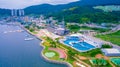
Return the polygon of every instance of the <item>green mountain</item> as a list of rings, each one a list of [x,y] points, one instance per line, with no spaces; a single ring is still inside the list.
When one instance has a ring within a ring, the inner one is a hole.
[[[70,22],[83,23],[89,22],[98,23],[118,23],[120,20],[120,11],[106,12],[103,11],[98,9],[94,9],[93,7],[89,6],[90,7],[86,6],[87,7],[83,6],[85,7],[81,6],[83,7],[74,7],[66,9],[65,9],[62,11],[57,13],[46,15],[49,16],[54,16],[55,18],[60,20],[64,17],[66,22]]]
[[[0,9],[0,16],[6,16],[11,14],[9,13],[11,13],[9,9]]]
[[[28,15],[29,14],[47,14],[61,11],[64,9],[65,9],[77,6],[90,6],[103,5],[120,5],[120,0],[79,0],[81,1],[73,2],[68,4],[58,5],[54,5],[46,4],[38,5],[27,7],[24,9],[26,14]],[[0,15],[10,15],[10,10],[4,9],[0,9]]]
[[[59,5],[55,5],[45,4],[32,6],[25,8],[26,15],[27,14],[45,14],[58,12],[63,10],[64,9],[71,8],[69,7],[82,6],[91,6],[104,5],[120,5],[120,0],[79,0],[81,1],[74,2],[67,4]]]
[[[69,21],[71,22],[75,22],[80,23],[87,22],[91,21],[89,22],[98,22],[96,23],[103,22],[118,22],[120,18],[119,16],[120,14],[119,10],[118,12],[104,12],[101,10],[94,9],[92,8],[93,6],[102,5],[120,5],[120,0],[79,0],[81,1],[73,2],[68,4],[56,5],[45,4],[32,6],[28,7],[23,10],[25,10],[25,14],[27,15],[32,14],[40,15],[38,14],[44,14],[48,16],[54,16],[59,19],[63,18],[64,16],[65,18],[65,19],[68,23]],[[10,10],[6,9],[0,9],[0,16],[6,15],[10,15],[11,11],[10,13]]]

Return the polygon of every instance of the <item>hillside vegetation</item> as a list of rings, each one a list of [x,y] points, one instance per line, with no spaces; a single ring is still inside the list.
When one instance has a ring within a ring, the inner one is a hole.
[[[120,16],[120,11],[112,12],[105,12],[101,10],[95,9],[92,7],[85,6],[87,7],[83,6],[85,7],[73,7],[68,9],[64,9],[64,10],[58,13],[49,15],[50,16],[52,16],[57,17],[55,18],[60,20],[64,17],[66,22],[70,22],[81,23],[91,23],[89,22],[96,23],[118,23],[120,21],[120,17],[119,14]]]
[[[109,34],[103,35],[97,35],[96,37],[100,38],[106,41],[108,41],[112,43],[120,46],[120,31],[117,31],[117,32]]]
[[[97,6],[102,5],[120,5],[120,0],[79,0],[81,1],[74,2],[67,4],[58,5],[44,4],[36,5],[25,8],[25,13],[28,14],[46,14],[58,12],[64,10],[62,9],[72,8],[70,7],[84,6],[95,6],[99,5]]]

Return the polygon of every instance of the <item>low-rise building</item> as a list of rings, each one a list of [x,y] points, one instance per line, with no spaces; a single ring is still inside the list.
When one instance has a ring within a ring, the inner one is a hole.
[[[66,34],[68,34],[69,30],[66,29],[64,19],[61,23],[60,21],[61,24],[54,25],[57,23],[52,19],[51,21],[51,19],[49,20],[48,20],[47,24],[48,22],[47,29],[47,30],[55,34],[62,36]]]
[[[104,55],[109,56],[120,56],[120,50],[115,48],[110,48],[106,49],[101,49],[104,54]]]

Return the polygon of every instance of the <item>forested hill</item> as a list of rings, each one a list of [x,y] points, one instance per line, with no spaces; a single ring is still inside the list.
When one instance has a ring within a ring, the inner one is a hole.
[[[68,4],[56,5],[44,4],[32,6],[28,7],[23,10],[25,10],[25,14],[27,15],[32,14],[46,14],[58,12],[62,11],[62,10],[77,6],[90,6],[103,5],[120,5],[120,0],[79,0],[81,1],[73,2]],[[0,15],[10,15],[10,10],[4,9],[0,9]]]
[[[87,6],[82,7],[84,6],[80,7],[74,7],[66,9],[63,10],[63,11],[56,13],[48,15],[49,16],[53,16],[57,19],[62,20],[63,16],[66,22],[69,22],[84,23],[88,22],[99,23],[118,23],[120,20],[120,11],[106,12],[105,12],[101,10],[95,9],[93,7]]]
[[[10,15],[10,10],[8,9],[0,9],[0,16],[5,16]]]
[[[67,4],[59,5],[55,5],[45,4],[32,6],[25,8],[26,15],[27,14],[46,14],[51,13],[58,12],[64,9],[77,6],[90,6],[103,5],[120,5],[120,0],[79,0],[81,1],[74,2]]]

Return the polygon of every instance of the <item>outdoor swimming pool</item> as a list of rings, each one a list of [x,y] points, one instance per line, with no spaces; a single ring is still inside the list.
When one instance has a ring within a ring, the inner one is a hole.
[[[70,46],[73,48],[74,48],[82,52],[84,52],[95,48],[96,47],[92,45],[87,43],[88,42],[80,42],[81,38],[80,38],[76,36],[69,36],[71,37],[66,37],[66,40],[63,41],[65,45]]]

